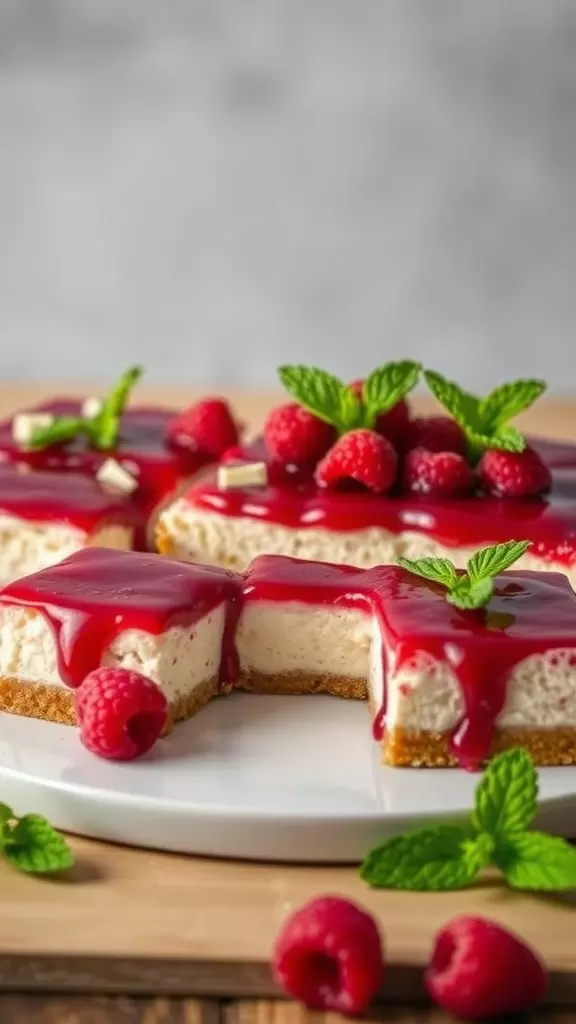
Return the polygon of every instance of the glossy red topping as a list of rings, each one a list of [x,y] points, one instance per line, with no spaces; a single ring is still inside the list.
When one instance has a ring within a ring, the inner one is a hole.
[[[92,548],[77,552],[57,565],[10,583],[0,593],[0,606],[19,604],[39,610],[50,624],[57,639],[59,673],[63,681],[73,687],[79,686],[88,673],[98,667],[106,650],[117,635],[128,629],[135,629],[158,635],[172,626],[186,626],[194,624],[220,604],[226,602],[227,616],[221,666],[222,681],[234,682],[238,671],[233,637],[242,591],[242,578],[226,570],[189,564],[151,554]]]
[[[464,768],[477,768],[488,757],[496,719],[504,705],[508,678],[515,666],[529,656],[558,648],[574,648],[576,668],[576,596],[565,576],[555,573],[509,572],[495,579],[495,593],[486,610],[462,611],[446,603],[444,588],[412,575],[398,566],[381,566],[366,570],[267,555],[257,558],[246,575],[245,600],[297,601],[313,605],[337,605],[364,610],[378,617],[386,647],[395,652],[396,670],[422,652],[439,661],[449,663],[461,686],[466,711],[452,738],[453,753]],[[385,728],[386,699],[376,721],[376,738],[381,739]]]
[[[88,533],[104,522],[133,522],[136,517],[129,501],[120,496],[112,496],[106,493],[95,479],[79,473],[28,471],[26,467],[18,467],[14,465],[0,466],[0,515],[12,516],[34,522],[66,523]]]
[[[365,492],[329,491],[316,486],[310,475],[285,469],[272,461],[269,472],[271,486],[262,488],[219,490],[213,481],[193,485],[186,494],[187,500],[196,507],[232,517],[247,517],[296,529],[317,527],[342,532],[378,527],[395,534],[411,531],[427,534],[448,547],[481,546],[520,537],[534,542],[530,554],[569,566],[576,563],[576,446],[562,443],[532,441],[552,471],[553,481],[552,492],[543,499],[521,500],[476,496],[456,500],[436,499],[425,496],[383,496]],[[235,460],[267,461],[263,444],[258,443],[235,453]]]
[[[113,457],[138,479],[139,485],[131,500],[145,516],[172,490],[183,477],[190,476],[210,460],[195,449],[167,441],[168,429],[175,415],[174,410],[158,407],[134,407],[126,410],[122,417],[118,444],[113,451],[101,452],[90,447],[85,436],[66,444],[54,446],[38,451],[25,451],[12,439],[12,419],[0,423],[0,461],[25,463],[36,469],[63,471],[73,470],[94,476],[101,464],[109,457]],[[25,411],[41,411],[61,415],[79,415],[81,403],[74,400],[56,399]]]

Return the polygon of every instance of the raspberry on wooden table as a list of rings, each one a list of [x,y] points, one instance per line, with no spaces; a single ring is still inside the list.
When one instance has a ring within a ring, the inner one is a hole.
[[[403,489],[407,492],[427,495],[431,497],[446,498],[455,498],[467,495],[471,490],[473,478],[471,469],[463,456],[452,451],[434,452],[419,446],[408,452],[405,459],[403,470]]]
[[[192,445],[195,449],[215,458],[220,457],[225,451],[238,443],[239,431],[228,404],[223,398],[206,398],[188,407],[171,422],[168,436],[182,445]]]
[[[327,1010],[355,1016],[361,1014],[379,991],[384,973],[384,960],[381,937],[375,921],[357,905],[347,900],[333,896],[326,896],[311,901],[293,913],[285,923],[276,941],[273,957],[273,968],[277,980],[287,994],[301,1001],[310,1009]]]
[[[272,409],[265,423],[263,434],[266,447],[270,454],[281,463],[315,463],[323,457],[334,441],[336,433],[334,428],[309,412],[297,403],[285,403]]]
[[[432,452],[456,452],[462,455],[466,455],[467,445],[465,433],[455,420],[446,416],[430,416],[428,417],[415,417],[411,422],[408,430],[409,448],[423,447]]]
[[[389,490],[395,481],[397,470],[397,458],[396,451],[388,440],[373,431],[365,429],[357,429],[344,434],[331,448],[316,469],[315,479],[319,486],[333,487],[347,480],[354,481],[377,493],[383,493]]]
[[[497,496],[515,498],[534,497],[550,489],[552,480],[550,472],[538,453],[528,446],[521,452],[513,452],[497,450],[489,450],[483,455],[478,468],[479,477],[483,487],[486,491]]]
[[[546,985],[546,972],[536,954],[518,937],[494,922],[480,917],[462,916],[452,920],[439,931],[425,975],[425,985],[430,997],[446,1011],[466,1020],[486,1020],[528,1009],[538,1004],[544,996]]]
[[[80,736],[84,746],[94,754],[107,759],[125,761],[135,759],[150,750],[163,731],[167,720],[168,708],[165,696],[153,681],[137,672],[120,668],[100,667],[89,674],[75,693],[75,706],[80,728]]]

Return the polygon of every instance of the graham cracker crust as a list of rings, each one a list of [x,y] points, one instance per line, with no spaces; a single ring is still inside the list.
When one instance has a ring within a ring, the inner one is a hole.
[[[443,768],[457,766],[457,762],[450,752],[450,733],[436,732],[410,731],[398,727],[388,731],[381,745],[383,763],[393,767],[434,767]],[[576,726],[548,729],[495,729],[489,757],[513,747],[522,747],[530,753],[536,765],[541,766],[569,765],[576,764]]]
[[[77,725],[74,707],[74,691],[43,684],[27,684],[13,678],[0,678],[0,711],[12,714],[73,726]],[[178,698],[170,704],[167,724],[165,734],[169,732],[176,722],[192,717],[206,705],[219,691],[218,679],[214,677],[203,682],[190,693]]]
[[[236,688],[256,693],[266,693],[280,695],[295,695],[323,693],[348,699],[366,699],[367,695],[366,681],[358,678],[332,675],[317,675],[304,672],[294,672],[269,675],[251,670],[248,674],[243,672]]]
[[[154,546],[157,552],[163,555],[172,556],[175,554],[175,547],[172,538],[164,526],[161,522],[157,522],[154,531]]]

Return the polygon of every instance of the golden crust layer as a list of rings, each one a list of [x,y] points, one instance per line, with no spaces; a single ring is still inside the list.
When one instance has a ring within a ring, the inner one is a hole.
[[[349,699],[366,699],[367,693],[366,681],[358,678],[330,675],[316,675],[304,672],[293,672],[281,674],[269,675],[253,671],[242,675],[237,687],[250,692],[286,695],[316,694],[323,693]]]
[[[393,767],[435,767],[442,768],[456,766],[457,762],[450,752],[450,733],[411,731],[396,727],[388,731],[381,745],[383,763]],[[495,729],[490,756],[513,747],[523,747],[530,753],[536,765],[543,766],[576,764],[576,726],[546,729]]]
[[[49,685],[24,683],[13,678],[0,678],[0,711],[62,724],[77,725],[74,707],[74,690]],[[189,694],[178,698],[170,704],[168,721],[166,732],[169,732],[174,723],[192,717],[206,705],[219,691],[218,680],[214,677],[202,683]]]

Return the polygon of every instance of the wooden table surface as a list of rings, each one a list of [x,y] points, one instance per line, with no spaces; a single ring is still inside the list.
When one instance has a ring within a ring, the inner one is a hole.
[[[390,966],[383,996],[385,1003],[374,1018],[395,1022],[446,1022],[445,1016],[424,1006],[419,977],[436,927],[455,914],[473,911],[498,919],[522,933],[542,952],[552,973],[548,1006],[531,1019],[558,1023],[576,1020],[576,899],[513,895],[490,877],[466,892],[449,894],[373,893],[362,884],[353,868],[288,866],[197,859],[131,849],[73,838],[78,862],[67,878],[56,881],[27,878],[0,864],[0,1022],[128,1023],[141,1021],[151,1024],[302,1024],[308,1016],[318,1022],[323,1015],[309,1015],[299,1007],[279,1000],[267,963],[271,944],[285,914],[311,896],[331,891],[353,897],[376,913],[384,929]],[[576,403],[543,403],[523,420],[523,428],[551,436],[576,438]],[[64,389],[56,386],[0,389],[0,415]],[[241,416],[258,425],[275,394],[235,395]],[[145,392],[141,396],[177,404],[190,399],[195,392],[181,390]],[[83,395],[94,389],[79,387]]]

